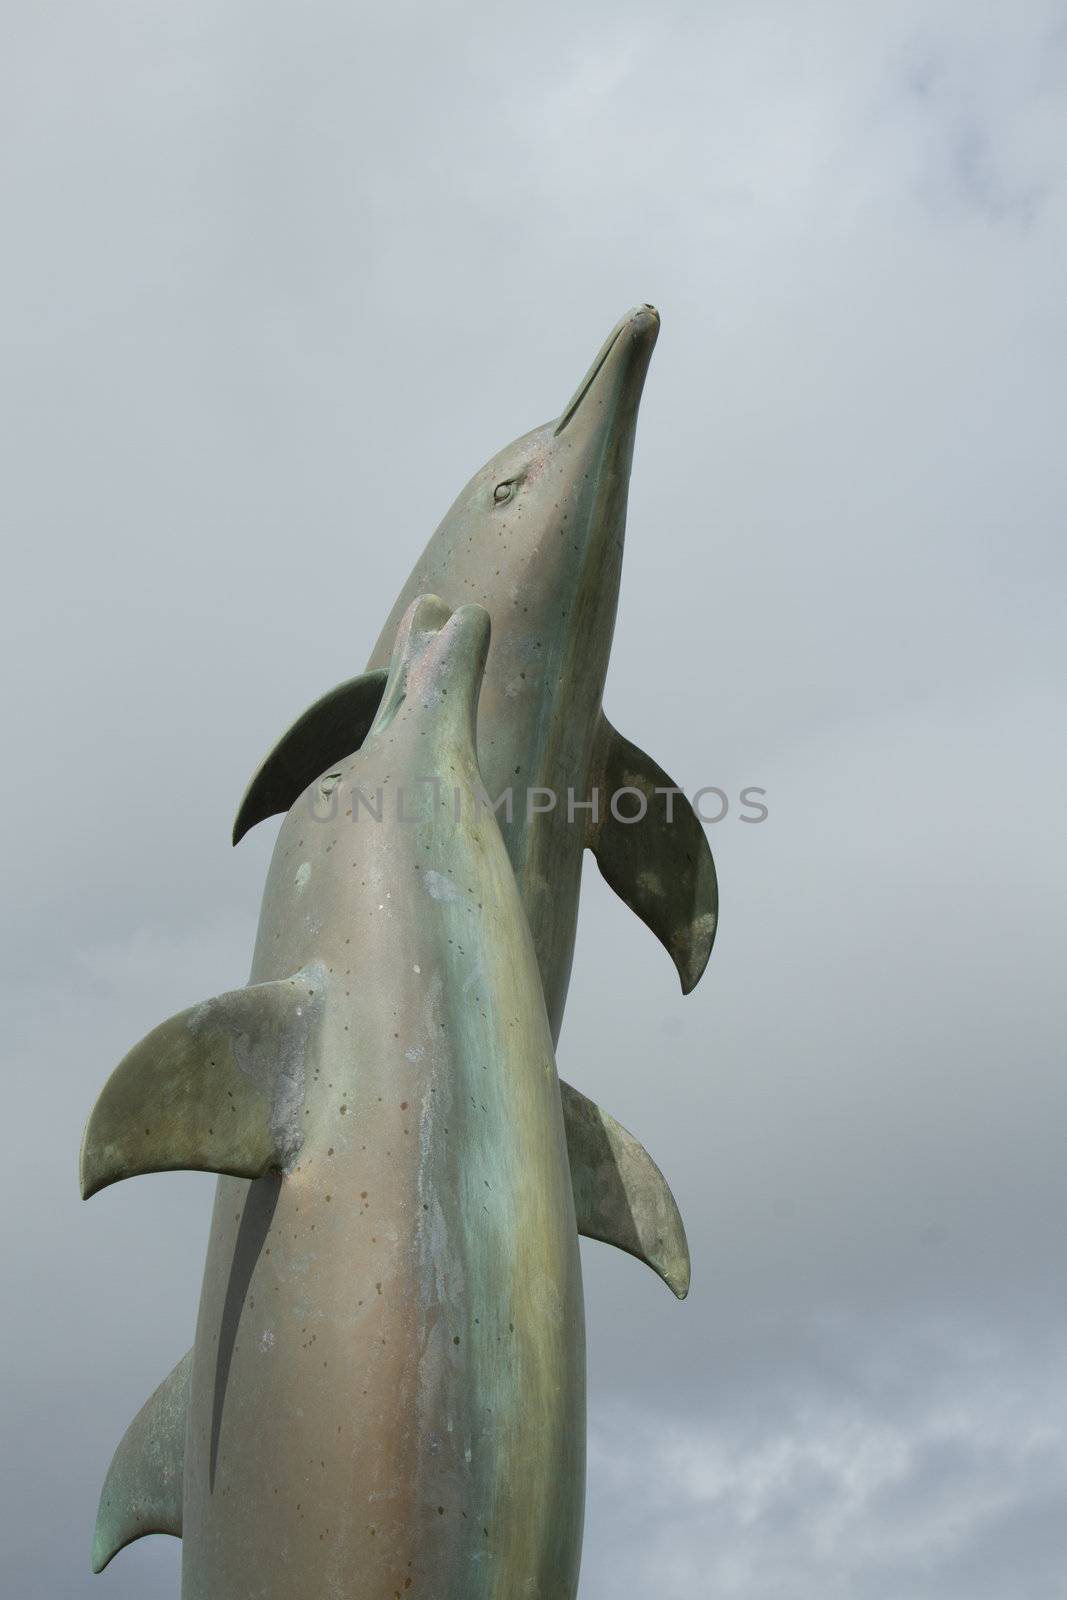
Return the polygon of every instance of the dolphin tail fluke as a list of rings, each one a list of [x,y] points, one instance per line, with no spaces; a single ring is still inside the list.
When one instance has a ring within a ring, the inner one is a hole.
[[[322,996],[325,974],[315,965],[287,979],[228,992],[181,1013],[154,1029],[119,1064],[101,1092],[87,1123],[81,1151],[80,1176],[83,1199],[116,1181],[147,1172],[189,1169],[253,1178],[285,1169],[302,1145],[303,1095],[309,1037]]]
[[[678,1298],[685,1298],[690,1285],[690,1261],[684,1225],[668,1183],[646,1150],[630,1133],[592,1101],[561,1080],[560,1085],[578,1231],[627,1251],[653,1268]]]
[[[616,732],[604,718],[601,731],[605,744],[598,818],[589,842],[602,876],[660,940],[673,959],[685,994],[696,986],[708,962],[717,927],[718,893],[713,857],[701,823],[685,795],[649,756]],[[614,796],[624,820],[616,818],[611,803]],[[637,795],[618,795],[623,790],[637,790]]]
[[[101,1573],[118,1551],[142,1536],[154,1533],[182,1536],[183,1471],[193,1351],[188,1352],[148,1400],[128,1428],[115,1453],[102,1490],[93,1539],[91,1560],[94,1573]]]
[[[237,844],[248,830],[271,815],[287,812],[304,790],[329,767],[359,750],[375,717],[388,675],[384,669],[370,671],[335,688],[309,708],[282,736],[253,777],[240,804],[233,830],[233,844]]]

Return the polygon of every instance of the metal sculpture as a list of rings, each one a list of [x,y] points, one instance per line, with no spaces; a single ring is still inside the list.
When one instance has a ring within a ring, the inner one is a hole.
[[[578,1232],[609,1240],[646,1259],[681,1297],[690,1271],[682,1223],[662,1175],[631,1135],[558,1079],[535,954],[506,849],[491,810],[479,802],[474,720],[490,630],[486,612],[422,597],[403,617],[381,705],[361,750],[317,781],[284,819],[267,882],[250,986],[194,1007],[156,1029],[118,1066],[89,1119],[80,1162],[84,1195],[137,1173],[184,1167],[221,1172],[194,1348],[132,1424],[105,1483],[93,1553],[98,1571],[123,1544],[151,1530],[182,1535],[185,1598],[417,1595],[571,1600],[577,1587],[584,1486],[584,1342]],[[443,779],[407,825],[353,821],[355,793],[401,784],[414,796],[427,769]]]
[[[655,308],[642,304],[620,319],[561,415],[499,451],[469,482],[442,521],[402,590],[363,675],[333,690],[293,724],[254,777],[237,814],[235,842],[255,823],[288,807],[317,775],[349,754],[375,716],[397,623],[414,596],[433,591],[454,607],[473,601],[485,606],[493,620],[493,638],[479,714],[478,752],[486,787],[494,802],[502,800],[501,823],[535,945],[554,1039],[558,1039],[573,956],[583,850],[589,847],[608,883],[663,942],[675,963],[685,993],[695,987],[708,961],[718,918],[714,864],[702,825],[676,785],[656,762],[614,729],[603,714],[602,699],[618,603],[630,470],[639,404],[660,321]],[[626,789],[634,792],[612,808],[612,799]]]
[[[253,779],[237,816],[235,841],[259,819],[286,811],[265,891],[249,986],[191,1008],[150,1033],[114,1071],[89,1119],[80,1159],[83,1195],[139,1173],[187,1167],[220,1174],[195,1344],[130,1425],[105,1480],[93,1546],[94,1570],[145,1532],[182,1536],[184,1600],[271,1600],[304,1596],[574,1600],[584,1493],[584,1337],[577,1234],[606,1239],[649,1263],[681,1298],[690,1280],[684,1229],[665,1180],[635,1138],[557,1075],[554,1054],[571,967],[583,849],[668,948],[688,991],[709,956],[717,915],[715,871],[701,825],[664,771],[609,726],[600,708],[617,603],[629,472],[640,393],[660,321],[647,305],[621,319],[561,417],[502,450],[462,491],[406,583],[364,674],[324,697],[289,730]]]

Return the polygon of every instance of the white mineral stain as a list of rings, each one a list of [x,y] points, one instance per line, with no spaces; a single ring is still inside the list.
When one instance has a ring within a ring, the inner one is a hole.
[[[422,877],[426,890],[432,898],[438,901],[455,901],[460,899],[460,892],[448,876],[437,872],[431,868],[423,872]]]
[[[266,1328],[263,1333],[260,1340],[260,1351],[266,1351],[275,1344],[275,1336],[272,1328]]]
[[[294,879],[295,885],[298,891],[303,891],[310,879],[311,873],[311,866],[309,862],[305,861],[298,866]]]

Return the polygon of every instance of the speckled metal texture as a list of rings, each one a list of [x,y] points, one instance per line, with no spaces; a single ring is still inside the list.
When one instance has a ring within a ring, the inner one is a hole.
[[[306,1075],[301,1152],[285,1176],[219,1182],[195,1348],[185,1474],[183,1593],[185,1600],[389,1596],[508,1600],[520,1593],[570,1600],[576,1589],[583,1505],[584,1344],[577,1234],[560,1094],[537,966],[508,857],[495,821],[485,809],[454,816],[451,783],[475,789],[474,714],[489,621],[477,607],[457,612],[426,598],[405,619],[380,714],[361,751],[294,807],[282,826],[266,889],[251,981],[267,984],[316,960],[325,966],[325,1008]],[[435,772],[447,789],[408,826],[354,819],[353,788],[369,793]]]

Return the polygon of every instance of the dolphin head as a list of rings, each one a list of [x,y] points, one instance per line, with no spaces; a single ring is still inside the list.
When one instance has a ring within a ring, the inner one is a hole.
[[[630,471],[638,409],[648,365],[660,326],[655,308],[644,304],[631,310],[615,325],[581,382],[556,418],[507,445],[474,474],[446,514],[415,568],[377,645],[371,664],[385,665],[400,615],[414,595],[433,589],[453,605],[476,600],[488,609],[494,621],[498,668],[518,685],[522,660],[530,667],[558,665],[561,649],[597,639],[603,644],[593,675],[603,681],[617,601]]]
[[[477,707],[489,645],[490,623],[488,612],[475,603],[453,609],[436,595],[424,593],[409,605],[397,629],[387,680],[377,714],[367,736],[368,747],[401,722],[419,724],[418,733],[432,732],[434,739],[460,739],[473,753]]]
[[[498,539],[525,521],[526,543],[551,530],[559,536],[564,522],[577,524],[581,534],[621,534],[624,525],[629,474],[641,393],[659,328],[659,314],[652,306],[642,305],[629,311],[613,328],[590,367],[558,417],[509,444],[475,474],[451,508],[439,531],[460,523],[468,538]]]

